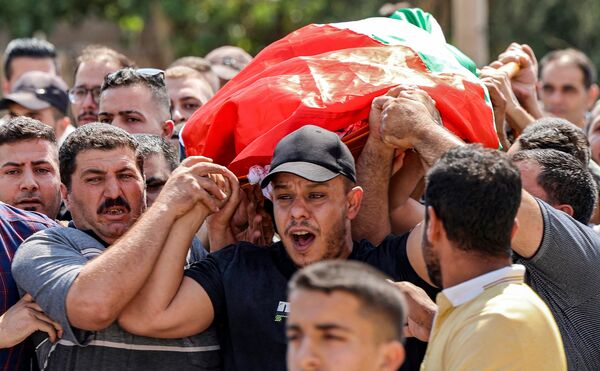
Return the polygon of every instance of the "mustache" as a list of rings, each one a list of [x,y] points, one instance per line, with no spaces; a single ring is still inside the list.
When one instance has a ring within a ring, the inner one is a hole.
[[[292,220],[286,227],[284,231],[284,234],[288,235],[291,228],[297,227],[299,226],[304,227],[315,233],[312,234],[315,234],[320,233],[320,229],[311,225],[308,221],[304,220],[302,220],[299,222]]]
[[[97,120],[97,112],[91,111],[93,110],[87,110],[89,111],[84,111],[77,116],[77,119],[81,119],[83,117],[88,115],[95,116]]]
[[[101,204],[97,210],[97,214],[101,214],[105,212],[108,208],[116,206],[124,207],[129,213],[131,210],[130,206],[127,201],[120,196],[114,199],[107,199]]]
[[[39,192],[24,192],[19,195],[19,196],[15,201],[16,203],[20,202],[25,199],[40,199],[40,195]]]

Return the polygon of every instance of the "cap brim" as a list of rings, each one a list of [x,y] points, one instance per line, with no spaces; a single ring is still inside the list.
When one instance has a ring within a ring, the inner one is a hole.
[[[268,175],[261,181],[261,188],[266,188],[276,174],[283,173],[290,173],[314,182],[325,182],[330,180],[341,174],[339,172],[335,172],[316,164],[307,162],[288,162],[278,166],[270,171]]]
[[[28,109],[35,110],[45,109],[46,108],[51,107],[51,104],[45,101],[39,99],[33,94],[26,92],[17,92],[8,95],[1,100],[0,101],[0,109],[6,109],[11,103],[15,103],[20,105]]]

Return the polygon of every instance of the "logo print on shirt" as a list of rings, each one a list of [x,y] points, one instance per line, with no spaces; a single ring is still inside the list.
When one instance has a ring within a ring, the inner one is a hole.
[[[288,317],[289,309],[289,304],[288,302],[280,301],[277,308],[275,318],[275,322],[281,322],[283,319]]]

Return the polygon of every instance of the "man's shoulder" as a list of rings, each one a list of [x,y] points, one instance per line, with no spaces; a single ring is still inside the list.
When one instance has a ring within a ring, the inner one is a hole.
[[[201,271],[221,272],[223,274],[242,275],[255,270],[263,271],[266,269],[273,269],[289,259],[286,254],[282,244],[277,242],[270,246],[261,246],[246,242],[238,242],[238,243],[230,245],[216,252],[210,253],[206,258],[191,265],[191,267],[187,270],[191,273]]]
[[[546,305],[532,289],[526,283],[512,283],[498,288],[494,294],[489,300],[485,300],[483,313],[493,313],[497,312],[501,314],[506,313],[517,312],[535,315],[540,314],[549,315],[550,313]]]
[[[465,305],[464,310],[465,320],[481,331],[500,331],[496,328],[503,328],[505,332],[520,331],[524,328],[534,331],[537,327],[538,330],[548,327],[556,327],[552,314],[546,305],[526,283],[508,283],[488,289],[474,300],[470,305]]]
[[[406,246],[408,237],[408,233],[401,235],[395,235],[391,234],[385,237],[385,238],[379,245],[375,245],[371,242],[365,239],[359,241],[355,241],[353,245],[353,250],[350,256],[350,259],[366,262],[373,259],[377,260],[382,259],[389,262],[389,257],[400,256],[406,256]]]
[[[86,233],[75,228],[58,226],[39,231],[28,238],[21,244],[15,256],[14,264],[17,265],[21,262],[28,261],[34,258],[39,258],[46,257],[51,258],[59,255],[63,256],[76,254],[85,256],[89,259],[99,255],[104,249],[102,244]]]
[[[46,228],[59,226],[59,224],[45,215],[37,212],[27,211],[14,207],[5,203],[0,202],[0,221],[3,223],[20,223],[28,225],[32,227],[36,227],[35,224],[39,224],[37,229],[41,229]]]
[[[26,240],[23,244],[31,244],[37,241],[50,241],[54,240],[67,242],[68,241],[77,242],[81,240],[86,240],[97,241],[82,230],[70,227],[65,227],[58,225],[40,231],[36,233]]]
[[[600,248],[600,235],[595,232],[593,228],[576,220],[564,212],[553,207],[544,201],[536,198],[542,212],[542,216],[544,223],[544,234],[541,245],[547,244],[552,242],[552,238],[548,239],[547,236],[553,237],[557,235],[562,238],[569,239],[580,243],[584,245],[592,246]]]
[[[243,257],[250,257],[269,256],[272,254],[282,250],[283,246],[281,242],[277,242],[269,246],[261,246],[245,241],[241,241],[237,243],[229,245],[209,255],[218,260],[228,260]]]

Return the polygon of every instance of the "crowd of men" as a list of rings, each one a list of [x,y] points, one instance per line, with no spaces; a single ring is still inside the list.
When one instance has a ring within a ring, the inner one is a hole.
[[[88,46],[80,53],[70,89],[60,75],[54,45],[40,39],[14,39],[5,49],[1,107],[6,113],[0,125],[0,369],[4,370],[471,370],[487,369],[600,370],[600,249],[598,191],[600,175],[600,109],[595,67],[583,53],[575,49],[555,50],[539,60],[527,45],[512,44],[479,74],[490,94],[501,150],[465,143],[442,126],[434,102],[422,89],[400,84],[372,102],[369,120],[370,135],[357,160],[337,134],[307,123],[278,142],[268,173],[258,185],[242,187],[233,172],[205,157],[187,156],[178,136],[189,117],[252,60],[250,55],[238,48],[225,45],[203,57],[189,56],[174,61],[167,69],[141,68],[123,54],[104,46]],[[520,70],[511,77],[501,67],[514,61]]]

